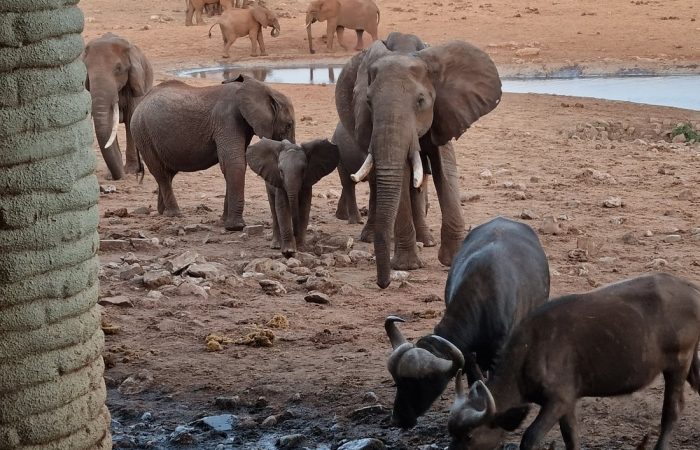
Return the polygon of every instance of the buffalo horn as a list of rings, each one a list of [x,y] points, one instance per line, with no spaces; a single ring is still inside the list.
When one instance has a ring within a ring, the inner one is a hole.
[[[449,355],[453,363],[451,370],[454,373],[463,368],[465,362],[464,357],[461,351],[452,343],[446,339],[440,336],[436,335],[432,335],[431,337],[441,343],[447,346]]]
[[[385,321],[385,329],[388,336],[392,345],[392,349],[396,349],[403,344],[407,342],[398,328],[394,322],[405,322],[405,320],[399,317],[395,316],[388,316]]]

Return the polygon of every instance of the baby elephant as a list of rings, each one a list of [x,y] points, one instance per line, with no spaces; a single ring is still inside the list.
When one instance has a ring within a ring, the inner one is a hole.
[[[218,20],[209,30],[209,38],[211,38],[211,29],[218,24],[221,30],[224,44],[223,49],[224,53],[223,57],[228,58],[230,48],[238,38],[248,36],[251,42],[251,56],[258,56],[257,47],[259,43],[261,55],[265,57],[266,53],[263,37],[262,29],[272,25],[271,36],[275,37],[279,36],[280,30],[280,25],[276,15],[264,6],[256,5],[243,9],[230,9],[224,12]]]
[[[273,239],[272,248],[281,248],[283,256],[292,257],[298,248],[303,246],[309,219],[313,185],[336,168],[339,157],[338,148],[326,139],[320,139],[297,145],[286,140],[282,141],[264,139],[248,147],[246,157],[248,164],[253,171],[265,179],[272,216],[273,226]]]

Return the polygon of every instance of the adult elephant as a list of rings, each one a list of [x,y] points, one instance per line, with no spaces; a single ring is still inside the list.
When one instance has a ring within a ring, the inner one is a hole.
[[[116,180],[122,178],[125,173],[137,173],[140,165],[131,134],[130,119],[138,103],[151,88],[153,83],[153,71],[150,63],[140,49],[126,40],[110,32],[89,42],[82,53],[81,57],[87,68],[86,87],[90,92],[92,99],[92,114],[97,141],[112,178]],[[126,166],[123,165],[117,134],[118,123],[124,123],[126,130]]]
[[[356,50],[363,50],[363,44],[362,37],[365,30],[370,34],[375,42],[378,38],[378,24],[380,20],[379,10],[374,0],[313,0],[307,8],[306,21],[307,35],[310,53],[314,54],[311,23],[327,21],[327,50],[332,52],[334,35],[337,34],[339,43],[344,49],[343,34],[345,27],[356,30],[357,39]]]
[[[226,180],[226,192],[222,219],[227,230],[241,230],[245,225],[243,218],[246,162],[246,149],[254,135],[271,139],[295,141],[294,109],[290,100],[283,94],[252,78],[242,75],[215,86],[193,87],[179,81],[167,81],[156,86],[137,107],[132,120],[133,133],[137,148],[151,173],[158,183],[158,212],[167,216],[179,216],[180,211],[172,189],[172,180],[176,173],[182,171],[190,172],[204,170],[219,163]]]
[[[383,41],[377,41],[367,50],[353,57],[345,66],[336,85],[336,105],[342,125],[353,133],[356,143],[369,153],[357,177],[364,178],[373,170],[377,201],[369,206],[375,209],[374,245],[377,264],[377,284],[382,288],[389,286],[391,269],[415,269],[421,265],[416,248],[416,237],[409,200],[412,168],[414,187],[422,182],[420,157],[423,152],[428,157],[442,213],[441,241],[438,257],[442,264],[450,265],[464,237],[464,220],[461,214],[457,166],[454,148],[449,141],[460,137],[472,123],[495,108],[501,99],[501,82],[495,65],[486,53],[465,42],[456,41],[410,53],[392,52]],[[394,229],[394,257],[390,259],[389,239]]]

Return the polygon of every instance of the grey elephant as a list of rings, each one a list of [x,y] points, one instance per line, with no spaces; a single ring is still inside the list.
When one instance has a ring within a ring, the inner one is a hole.
[[[309,219],[313,185],[334,170],[338,162],[338,148],[326,139],[319,139],[297,145],[288,141],[280,141],[263,139],[247,148],[246,157],[250,168],[265,180],[273,225],[273,237],[272,248],[281,248],[282,254],[287,257],[293,256],[297,250],[304,246]]]
[[[91,41],[86,45],[81,57],[87,68],[86,87],[90,92],[92,99],[92,114],[97,141],[111,176],[114,180],[121,179],[125,173],[138,173],[140,164],[133,142],[130,120],[138,103],[153,86],[153,73],[152,66],[139,48],[126,40],[111,33],[108,33]],[[117,135],[118,123],[124,123],[126,130],[126,167],[123,163]]]
[[[246,160],[246,149],[254,135],[279,140],[295,141],[295,129],[294,110],[292,103],[285,95],[252,78],[242,75],[215,86],[197,88],[178,81],[167,81],[155,87],[137,108],[132,119],[133,134],[138,149],[147,167],[158,183],[158,212],[168,216],[181,215],[172,188],[172,180],[176,173],[182,171],[190,172],[204,170],[218,163],[226,179],[226,192],[222,219],[227,230],[241,230],[246,225],[243,219]]]
[[[357,144],[351,134],[343,127],[342,123],[338,123],[332,138],[333,142],[338,146],[339,152],[338,172],[342,187],[341,195],[338,201],[337,209],[335,214],[338,219],[347,220],[349,224],[363,223],[357,204],[355,188],[357,184],[353,180],[353,174],[359,170],[367,156],[367,152],[362,150]],[[427,186],[420,189],[410,186],[411,211],[416,232],[416,240],[423,243],[424,247],[431,247],[436,245],[435,241],[426,222],[426,217],[429,205]],[[370,204],[367,221],[359,237],[362,242],[373,242],[374,234],[375,217],[374,212],[376,208],[372,206],[376,201],[374,184],[370,182]],[[421,155],[421,160],[425,177],[430,175],[430,164],[425,155]]]
[[[390,285],[391,268],[409,270],[422,266],[416,250],[416,231],[413,225],[409,186],[419,187],[424,179],[421,154],[428,156],[442,214],[441,239],[438,258],[443,265],[450,265],[461,244],[465,231],[459,196],[459,179],[454,149],[450,141],[461,136],[477,119],[497,107],[501,97],[501,82],[495,65],[486,53],[465,42],[455,41],[411,53],[393,52],[383,41],[377,41],[367,50],[354,56],[345,66],[337,82],[335,100],[341,123],[353,136],[359,147],[369,152],[355,179],[363,179],[372,173],[370,181],[375,187],[376,202],[369,207],[375,210],[374,243],[377,266],[377,283],[382,289]],[[391,230],[394,230],[394,255],[391,259],[389,249]]]

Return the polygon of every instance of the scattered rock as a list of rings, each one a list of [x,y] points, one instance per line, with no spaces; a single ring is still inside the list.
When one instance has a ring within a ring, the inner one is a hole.
[[[608,197],[603,203],[603,206],[607,208],[615,208],[622,207],[624,203],[620,197],[610,196],[612,197]]]
[[[609,174],[605,172],[590,168],[588,168],[577,178],[588,179],[605,184],[618,184],[615,178]]]
[[[351,265],[352,264],[352,260],[348,255],[342,254],[335,254],[334,257],[334,262],[336,267],[347,267]]]
[[[676,234],[671,234],[666,236],[665,235],[664,241],[668,243],[672,243],[681,241],[682,237],[680,235]]]
[[[295,258],[288,258],[285,262],[285,264],[289,269],[301,267],[302,265],[301,261]]]
[[[123,395],[132,395],[141,393],[150,388],[154,380],[153,376],[150,371],[143,369],[135,374],[130,376],[122,382],[118,389],[119,392]]]
[[[148,207],[144,207],[142,206],[132,210],[131,214],[134,215],[150,215],[151,211],[152,210]]]
[[[336,190],[332,189],[328,189],[330,190],[326,191],[326,197],[329,199],[336,199],[340,198],[340,193]]]
[[[360,250],[351,250],[348,254],[349,257],[352,262],[355,263],[359,261],[369,261],[372,259],[372,255],[368,252]]]
[[[519,57],[528,57],[535,56],[539,55],[540,51],[540,48],[532,47],[526,47],[528,48],[523,48],[516,50],[515,54]]]
[[[129,216],[128,212],[126,208],[118,208],[120,209],[112,210],[106,210],[104,214],[105,219],[106,218],[113,217],[117,217],[124,218]]]
[[[214,404],[219,408],[229,410],[237,408],[240,404],[240,396],[220,396],[215,398]]]
[[[644,234],[645,237],[652,237],[654,235],[652,231],[650,230],[646,230]]]
[[[149,271],[144,274],[143,279],[144,286],[148,289],[155,289],[165,285],[172,284],[172,275],[169,271],[165,270],[156,270],[152,271]]]
[[[234,424],[238,419],[235,415],[229,414],[221,414],[223,415],[209,416],[205,417],[195,422],[202,425],[207,429],[208,429],[220,432],[232,431]]]
[[[305,286],[308,291],[318,291],[325,294],[330,296],[338,293],[342,287],[342,283],[330,279],[325,277],[317,276],[309,276],[305,283],[304,282]]]
[[[272,427],[278,424],[278,420],[277,416],[273,415],[270,415],[272,416],[268,416],[266,419],[265,418],[261,424],[262,427]]]
[[[111,251],[126,250],[129,245],[128,241],[120,239],[106,239],[100,240],[100,244],[99,251]]]
[[[159,292],[161,291],[154,290],[150,290],[146,296],[146,297],[150,299],[158,300],[164,297],[163,293]]]
[[[399,282],[403,282],[407,280],[410,276],[409,272],[405,271],[396,270],[392,270],[390,276],[391,281]]]
[[[526,209],[521,212],[520,217],[521,219],[528,220],[534,220],[539,219],[540,216],[530,210]]]
[[[688,189],[689,190],[684,190],[678,194],[678,196],[679,200],[688,201],[695,201],[697,197],[693,191]]]
[[[213,263],[194,263],[187,268],[186,273],[194,277],[209,279],[218,277],[221,273],[218,267]]]
[[[650,268],[654,270],[660,270],[660,269],[668,266],[668,261],[662,258],[656,258],[646,265],[646,268]]]
[[[243,229],[243,233],[245,233],[250,236],[259,236],[263,235],[264,231],[264,226],[259,224],[255,225],[249,225],[244,227]]]
[[[269,259],[271,258],[256,258],[246,265],[243,272],[249,272],[262,273],[269,276],[279,277],[287,270],[287,266],[280,261]]]
[[[679,134],[675,136],[674,136],[672,140],[673,143],[682,143],[686,142],[686,138],[684,134]]]
[[[306,302],[310,303],[323,304],[325,305],[330,303],[330,299],[328,295],[318,291],[310,291],[304,298]]]
[[[147,250],[152,250],[156,249],[160,247],[160,242],[158,238],[155,237],[151,238],[134,238],[130,239],[130,243],[134,249],[142,251]]]
[[[298,447],[305,441],[306,437],[302,434],[293,434],[291,435],[286,435],[281,437],[277,439],[276,444],[280,449],[293,449]]]
[[[347,442],[340,446],[337,450],[385,450],[386,447],[382,441],[378,439],[372,438],[366,438],[364,439],[354,440]]]
[[[99,185],[100,193],[108,194],[117,192],[116,186],[112,185]]]
[[[122,280],[130,280],[136,276],[143,275],[144,271],[143,267],[137,263],[132,263],[134,264],[130,264],[119,273],[119,278]]]
[[[175,444],[180,445],[190,445],[194,443],[194,437],[192,433],[196,430],[192,427],[180,425],[171,433],[169,437],[169,441]]]
[[[306,276],[311,275],[312,271],[307,267],[297,267],[290,269],[290,271],[289,272],[295,275],[302,276]]]
[[[369,391],[364,395],[362,401],[367,402],[375,404],[379,403],[379,398],[375,392]]]
[[[172,274],[176,274],[182,271],[195,262],[199,254],[189,250],[167,261],[166,261],[164,265]]]
[[[205,299],[208,298],[208,293],[203,287],[196,284],[191,281],[187,280],[180,284],[175,291],[176,294],[180,296],[191,296],[200,297]]]
[[[356,420],[364,418],[368,416],[373,416],[385,413],[384,412],[384,407],[380,404],[376,404],[374,405],[368,406],[356,409],[350,415],[350,419]]]
[[[280,282],[273,280],[265,279],[261,279],[263,280],[259,280],[259,284],[265,293],[266,294],[272,296],[280,296],[286,294],[287,292],[284,286]]]
[[[351,249],[354,243],[353,237],[341,236],[331,236],[318,242],[314,248],[316,255],[320,256],[326,253],[331,253],[340,250],[345,251]]]
[[[101,298],[98,302],[101,306],[106,306],[133,307],[134,306],[132,301],[126,296],[121,295],[119,296],[107,297]]]
[[[565,232],[557,221],[555,217],[549,216],[544,218],[540,229],[543,234],[552,235],[557,235],[564,234]]]
[[[316,256],[308,253],[302,252],[297,252],[295,256],[295,258],[299,260],[304,267],[312,268],[315,266],[316,262]]]
[[[485,179],[489,179],[493,178],[493,173],[488,169],[484,169],[479,175],[480,178]]]

